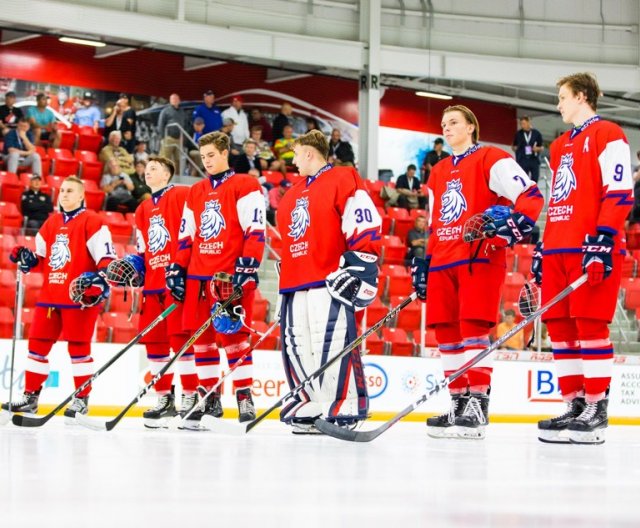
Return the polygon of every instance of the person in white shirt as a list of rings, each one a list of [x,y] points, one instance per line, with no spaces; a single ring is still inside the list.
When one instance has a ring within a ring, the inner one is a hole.
[[[234,96],[232,99],[231,106],[222,112],[223,119],[228,118],[232,119],[235,123],[235,125],[231,133],[232,137],[234,143],[242,145],[249,137],[250,133],[249,134],[248,118],[246,112],[242,109],[243,99],[239,96]]]

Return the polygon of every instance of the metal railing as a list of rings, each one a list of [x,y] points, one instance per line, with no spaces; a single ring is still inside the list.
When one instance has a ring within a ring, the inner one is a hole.
[[[164,145],[161,145],[161,148],[174,148],[178,150],[179,162],[175,175],[184,176],[185,168],[187,164],[198,173],[200,177],[205,178],[206,174],[200,166],[192,160],[189,154],[189,149],[184,149],[185,142],[192,145],[194,150],[199,150],[199,146],[185,129],[179,123],[168,123],[165,128],[165,133],[163,140]],[[166,144],[164,141],[167,137],[172,137],[172,139],[177,139],[168,135],[168,129],[171,128],[177,128],[180,134],[178,140],[178,144]]]

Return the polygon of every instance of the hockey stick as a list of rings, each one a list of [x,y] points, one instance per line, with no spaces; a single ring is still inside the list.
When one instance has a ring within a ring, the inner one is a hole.
[[[11,407],[12,397],[15,360],[15,352],[18,333],[18,327],[19,321],[18,312],[22,307],[22,273],[19,268],[16,271],[16,280],[15,307],[16,315],[14,318],[14,323],[11,353],[10,369],[9,404],[10,409]],[[3,408],[0,413],[0,426],[5,426],[12,418],[14,414],[10,411],[5,411]]]
[[[242,435],[248,433],[276,409],[283,405],[285,401],[297,395],[329,368],[359,346],[370,336],[387,322],[393,318],[404,308],[417,298],[415,291],[397,306],[392,309],[382,318],[373,325],[365,332],[353,341],[318,369],[309,375],[288,393],[280,399],[269,408],[252,421],[245,424],[236,424],[221,419],[217,419],[207,415],[203,416],[201,423],[214,432],[236,435]]]
[[[529,324],[535,320],[587,281],[587,274],[583,274],[548,302],[515,326],[492,344],[466,363],[458,370],[444,379],[437,385],[414,402],[377,428],[369,431],[357,431],[344,429],[322,419],[316,419],[315,426],[323,433],[338,439],[355,442],[369,442],[375,439],[434,395],[447,388],[449,384],[463,375],[471,368],[498,348],[505,342]]]
[[[233,292],[225,302],[220,304],[218,308],[188,340],[184,344],[181,348],[136,396],[116,417],[111,420],[106,422],[90,418],[86,415],[76,413],[75,418],[80,425],[99,431],[109,431],[113,429],[133,406],[142,399],[145,395],[184,353],[197,341],[210,325],[213,319],[225,310],[234,301],[242,296],[242,288],[236,287]]]
[[[212,395],[224,382],[245,360],[271,333],[279,323],[279,315],[272,325],[261,335],[260,339],[247,350],[244,355],[240,357],[237,361],[219,380],[200,400],[184,417],[179,416],[179,415],[173,418],[167,426],[172,429],[175,428],[179,429],[197,409],[203,409],[206,399]]]
[[[78,394],[97,378],[114,363],[154,328],[171,313],[177,308],[177,304],[173,304],[168,307],[155,319],[137,335],[122,349],[118,352],[110,359],[87,380],[83,383],[54,409],[46,415],[41,417],[15,414],[12,418],[14,425],[26,427],[38,427],[43,425],[47,422],[54,416]]]

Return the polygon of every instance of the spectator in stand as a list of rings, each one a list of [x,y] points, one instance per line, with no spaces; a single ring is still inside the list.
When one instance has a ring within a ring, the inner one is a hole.
[[[0,131],[2,136],[4,136],[11,130],[16,128],[19,120],[24,117],[21,108],[15,106],[16,100],[16,95],[14,91],[10,91],[5,94],[5,104],[0,106]]]
[[[291,181],[284,179],[280,181],[278,186],[274,187],[268,192],[269,200],[269,208],[267,211],[267,221],[273,225],[276,223],[275,216],[281,200],[284,195],[292,185]]]
[[[333,129],[331,135],[329,146],[330,148],[328,161],[336,166],[355,166],[355,156],[351,145],[349,142],[341,140],[341,133],[339,129]]]
[[[74,115],[78,108],[77,108],[74,100],[69,97],[67,89],[61,87],[55,95],[50,95],[48,99],[48,104],[51,109],[64,116],[69,121],[73,122]]]
[[[42,176],[41,159],[35,148],[33,136],[32,132],[29,130],[30,126],[26,118],[19,119],[16,128],[9,131],[4,138],[4,144],[3,153],[5,157],[8,172],[16,173],[19,165],[31,167],[31,173]]]
[[[113,158],[107,162],[107,170],[100,181],[101,189],[107,194],[106,207],[106,211],[113,211],[125,213],[128,212],[134,212],[138,204],[132,193],[135,187],[129,175],[122,171],[117,159]]]
[[[305,119],[307,129],[305,133],[309,132],[313,130],[317,130],[321,131],[320,126],[316,118],[311,116],[310,116]]]
[[[197,147],[199,139],[204,135],[205,122],[202,117],[196,117],[192,124],[194,132],[192,138]],[[188,151],[190,158],[196,166],[203,170],[202,160],[200,155],[199,148],[195,148]],[[198,172],[192,164],[190,173],[192,177],[198,177]]]
[[[108,163],[111,159],[115,159],[119,162],[119,166],[122,170],[124,172],[129,175],[133,174],[135,170],[134,166],[133,155],[127,152],[121,145],[122,135],[120,131],[114,130],[108,135],[108,144],[102,148],[99,154],[99,158],[104,164]]]
[[[428,182],[429,176],[432,169],[440,160],[450,156],[450,154],[443,150],[444,142],[442,138],[435,138],[433,150],[427,153],[421,167],[421,182],[425,184]]]
[[[149,154],[147,150],[147,144],[143,141],[139,141],[136,145],[133,155],[134,158],[134,162],[142,161],[146,163],[149,161]]]
[[[293,145],[295,141],[293,137],[293,127],[290,125],[285,125],[283,131],[283,136],[275,141],[274,148],[278,159],[285,163],[286,166],[292,166],[294,156]]]
[[[151,197],[151,188],[145,184],[145,174],[146,162],[142,161],[137,161],[135,164],[135,173],[130,177],[134,187],[132,193],[133,197],[140,203],[146,199]]]
[[[176,174],[180,174],[180,162],[182,145],[180,141],[181,135],[180,127],[185,131],[188,125],[188,119],[184,110],[180,108],[180,97],[177,93],[170,94],[169,104],[160,113],[158,124],[158,129],[161,140],[160,156],[171,160],[176,168]]]
[[[30,106],[26,112],[26,116],[32,128],[35,140],[35,145],[39,146],[44,141],[48,141],[50,147],[57,148],[59,143],[59,136],[56,129],[56,119],[53,113],[47,106],[47,96],[43,93],[38,93],[36,97],[36,106]]]
[[[127,132],[131,131],[131,140],[135,141],[136,134],[137,120],[137,115],[135,111],[131,106],[130,99],[129,95],[125,93],[120,93],[120,99],[123,110],[123,117],[127,124],[128,125]],[[123,133],[123,138],[128,140],[127,135]]]
[[[253,126],[251,130],[250,138],[256,143],[260,165],[262,170],[279,171],[285,176],[286,174],[286,165],[281,161],[276,159],[269,143],[263,140],[262,137],[263,130],[261,126]]]
[[[267,119],[263,116],[261,110],[255,107],[251,109],[250,114],[249,120],[250,134],[252,129],[257,126],[261,127],[262,137],[261,139],[271,144],[273,141],[273,131],[271,126]]]
[[[215,95],[212,90],[208,90],[203,95],[203,103],[194,109],[192,116],[192,121],[195,121],[199,117],[203,119],[205,124],[204,126],[203,135],[212,132],[220,130],[223,125],[223,119],[221,110],[215,103]]]
[[[413,209],[417,208],[426,209],[426,197],[421,190],[421,185],[420,180],[416,175],[417,168],[413,163],[407,166],[406,173],[398,177],[395,188],[399,195],[397,200],[398,206],[408,209]]]
[[[260,177],[261,175],[261,169],[258,155],[257,154],[257,143],[250,139],[244,142],[243,152],[234,158],[233,168],[236,173],[249,174]]]
[[[540,165],[539,154],[543,149],[543,139],[541,134],[538,130],[533,128],[530,117],[523,115],[520,119],[520,130],[517,131],[514,137],[512,149],[515,153],[516,161],[525,172],[537,183],[539,176],[539,167]]]
[[[29,185],[29,189],[23,192],[21,199],[21,211],[26,219],[26,223],[27,235],[35,235],[42,225],[53,211],[53,204],[50,196],[40,191],[42,182],[41,176],[37,174],[33,174],[30,179]]]
[[[503,322],[499,323],[497,327],[496,334],[497,338],[499,338],[505,334],[516,325],[516,312],[512,309],[507,309],[504,313],[504,317]],[[502,345],[498,348],[512,350],[524,350],[525,343],[524,342],[524,334],[522,330],[509,339]]]
[[[424,258],[425,256],[426,247],[428,236],[426,228],[427,224],[427,220],[425,216],[418,216],[415,218],[414,227],[408,233],[407,238],[408,254],[407,252],[406,262],[409,266],[414,257]]]
[[[235,125],[231,134],[233,143],[241,145],[249,138],[249,133],[248,116],[242,107],[243,103],[241,96],[234,96],[230,107],[223,111],[222,115],[223,119],[230,118],[234,120]]]
[[[276,141],[284,136],[284,129],[286,125],[291,125],[291,117],[293,112],[291,104],[287,102],[283,102],[281,106],[281,112],[275,117],[272,130],[273,136],[273,140]]]
[[[122,138],[120,147],[121,146],[128,152],[132,154],[135,149],[134,131],[135,121],[133,126],[131,123],[131,117],[127,118],[126,108],[127,104],[126,100],[121,98],[117,100],[110,114],[105,121],[105,128],[104,133],[107,138],[112,131],[120,131]]]
[[[233,139],[233,131],[236,124],[232,118],[227,117],[223,119],[223,125],[220,131],[224,133],[229,137],[230,141],[230,145],[229,156],[230,164],[232,167],[234,158],[242,153],[243,148],[242,144],[237,144]]]
[[[98,107],[94,104],[93,95],[90,91],[86,91],[83,95],[82,105],[76,112],[73,122],[80,127],[92,127],[95,134],[98,133],[101,117],[101,113]]]

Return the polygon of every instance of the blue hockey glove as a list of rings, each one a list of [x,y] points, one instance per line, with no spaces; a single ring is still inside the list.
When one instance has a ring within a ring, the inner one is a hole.
[[[612,256],[615,243],[613,239],[610,235],[603,233],[598,233],[596,236],[586,235],[582,248],[583,255],[582,264],[583,272],[588,273],[588,283],[591,285],[597,285],[605,279],[611,274],[613,267],[613,261]]]
[[[145,264],[144,260],[141,256],[133,254],[127,254],[121,259],[113,260],[107,268],[106,274],[106,278],[108,282],[115,286],[122,286],[136,288],[142,286],[145,278]]]
[[[259,282],[258,275],[258,271],[260,264],[258,260],[252,257],[237,257],[235,265],[235,269],[232,280],[233,287],[240,286],[246,289],[255,289]]]
[[[348,251],[341,256],[339,269],[329,274],[325,281],[326,285],[331,296],[351,310],[359,310],[371,304],[377,295],[378,285],[378,257],[372,254],[352,251]]]
[[[542,261],[543,257],[542,253],[543,249],[543,242],[538,242],[535,247],[533,252],[533,256],[531,265],[530,272],[534,280],[537,285],[541,285],[542,281]]]
[[[69,296],[72,301],[80,304],[84,307],[89,307],[94,306],[109,297],[110,293],[110,289],[103,272],[85,272],[71,282],[69,288]]]
[[[36,254],[25,246],[15,246],[13,249],[9,257],[10,261],[16,264],[19,270],[23,273],[28,273],[38,264],[39,260]]]
[[[497,205],[488,208],[484,211],[485,223],[482,227],[488,238],[497,238],[498,246],[507,246],[511,247],[522,240],[532,232],[535,224],[523,214],[517,212],[506,206]]]
[[[177,302],[183,302],[185,298],[186,286],[186,270],[178,264],[172,263],[165,267],[165,276],[167,288],[169,289],[172,296]]]
[[[211,310],[212,320],[212,324],[216,332],[223,334],[235,334],[242,328],[243,324],[241,318],[234,313],[227,311],[235,309],[231,306],[224,310],[218,311],[222,303],[216,302]],[[215,313],[219,311],[219,313]]]
[[[431,257],[424,258],[418,257],[413,257],[411,265],[411,274],[413,287],[417,295],[420,300],[426,300],[426,292],[427,282]]]

